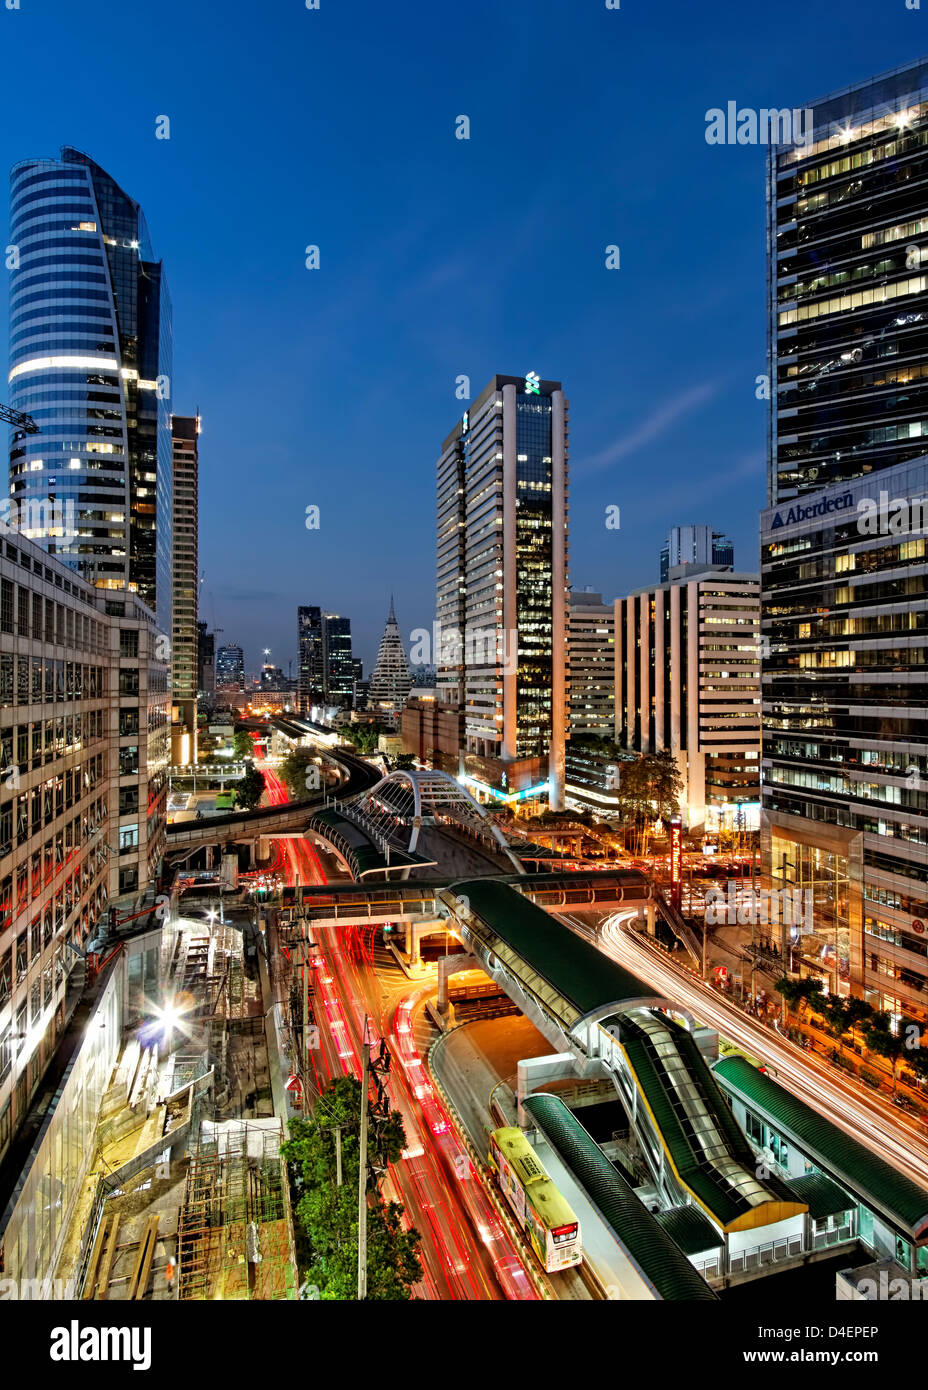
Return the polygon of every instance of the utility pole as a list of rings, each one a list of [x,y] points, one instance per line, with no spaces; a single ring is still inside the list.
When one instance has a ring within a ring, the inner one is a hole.
[[[368,1131],[370,1046],[368,1035],[368,1022],[365,1018],[362,1048],[361,1101],[359,1186],[358,1257],[358,1301],[366,1300],[367,1280],[367,1153]]]

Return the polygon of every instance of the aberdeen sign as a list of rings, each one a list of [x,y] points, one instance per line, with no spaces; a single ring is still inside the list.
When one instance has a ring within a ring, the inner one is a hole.
[[[805,506],[799,503],[792,505],[784,517],[778,510],[774,515],[769,529],[776,529],[785,525],[791,525],[818,517],[824,517],[833,512],[846,510],[853,507],[853,496],[851,491],[834,498],[829,497]]]

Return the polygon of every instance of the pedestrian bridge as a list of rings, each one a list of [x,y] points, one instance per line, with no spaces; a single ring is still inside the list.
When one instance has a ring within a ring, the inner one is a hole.
[[[452,827],[463,831],[511,871],[521,875],[525,871],[500,830],[481,805],[451,776],[443,772],[424,770],[396,770],[354,799],[352,809],[374,833],[399,844],[409,854],[415,855],[423,829],[427,827]]]

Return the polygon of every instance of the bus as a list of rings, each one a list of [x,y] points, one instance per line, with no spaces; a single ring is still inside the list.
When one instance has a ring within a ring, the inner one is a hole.
[[[491,1132],[489,1163],[497,1177],[500,1187],[519,1224],[527,1234],[536,1254],[547,1272],[557,1272],[582,1263],[581,1233],[578,1220],[569,1205],[551,1180],[522,1131],[516,1127],[504,1127]]]
[[[221,791],[216,795],[215,806],[217,811],[234,809],[235,801],[235,793],[232,791]]]

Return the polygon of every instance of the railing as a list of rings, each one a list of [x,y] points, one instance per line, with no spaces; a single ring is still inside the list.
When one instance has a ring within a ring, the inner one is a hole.
[[[729,1261],[729,1273],[736,1274],[756,1271],[782,1261],[800,1257],[803,1253],[803,1240],[799,1234],[760,1244],[749,1249],[730,1254]]]

